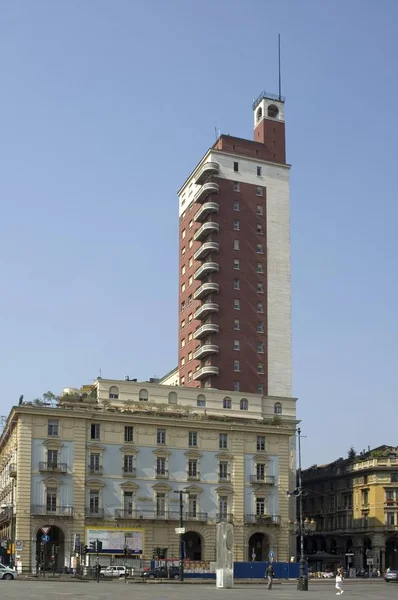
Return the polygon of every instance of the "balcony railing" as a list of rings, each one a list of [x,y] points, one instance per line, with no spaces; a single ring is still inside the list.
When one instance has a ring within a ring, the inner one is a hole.
[[[187,475],[187,480],[192,481],[199,481],[200,479],[200,474],[198,471],[194,472],[191,471],[190,473],[188,470]]]
[[[49,472],[66,473],[67,471],[67,463],[53,462],[40,462],[39,465],[39,471],[44,472]]]
[[[15,463],[11,463],[9,466],[9,475],[11,478],[15,478],[17,475],[17,467]]]
[[[200,209],[195,213],[194,217],[194,221],[197,222],[202,222],[209,214],[214,213],[218,213],[219,211],[219,204],[216,202],[207,202],[203,203]]]
[[[123,467],[122,470],[124,476],[135,477],[136,477],[136,468],[134,467]]]
[[[218,233],[219,231],[219,225],[217,222],[209,221],[207,222],[206,222],[195,232],[194,236],[194,240],[197,241],[201,240],[205,238],[211,233]]]
[[[219,305],[215,303],[211,302],[208,302],[203,304],[195,311],[194,315],[194,319],[198,320],[204,317],[208,314],[213,313],[218,313],[219,311]]]
[[[217,242],[209,241],[204,243],[203,243],[195,253],[194,256],[194,260],[203,260],[208,254],[213,253],[218,253],[219,251],[219,245]]]
[[[73,515],[74,508],[70,506],[58,506],[54,508],[50,507],[50,508],[45,505],[31,505],[31,514],[36,516],[39,515],[45,515],[57,517],[72,517]]]
[[[193,374],[193,379],[196,380],[200,380],[213,375],[218,377],[219,373],[219,367],[210,365],[201,368]]]
[[[217,513],[216,518],[217,522],[222,522],[233,523],[233,515],[232,513],[222,512],[221,513]]]
[[[157,470],[155,471],[155,475],[156,479],[167,479],[169,478],[169,474],[168,470],[164,469],[161,470]]]
[[[97,466],[88,464],[88,473],[91,475],[102,475],[103,471],[102,467],[101,465]]]
[[[273,525],[278,525],[280,522],[280,516],[278,515],[262,514],[257,515],[255,514],[246,514],[245,516],[245,520],[247,523],[260,524],[258,523]]]
[[[196,175],[195,184],[202,184],[209,177],[213,175],[218,175],[220,170],[219,164],[212,161],[210,161],[203,164],[199,169]]]
[[[250,478],[250,483],[253,484],[274,485],[275,483],[275,476],[268,475],[264,474],[265,475],[251,475]]]
[[[219,271],[219,265],[217,262],[209,261],[208,262],[204,262],[194,273],[194,279],[196,280],[200,280],[205,278],[211,273],[218,273]]]
[[[203,298],[209,294],[216,293],[220,292],[219,291],[219,284],[214,282],[207,282],[203,284],[194,292],[194,298],[195,300]]]
[[[208,519],[208,513],[204,512],[193,511],[189,512],[186,512],[184,516],[184,520],[187,521],[197,521],[206,522]]]
[[[105,510],[102,508],[98,508],[96,509],[88,507],[86,509],[86,518],[103,519],[105,515]]]
[[[231,482],[231,474],[229,473],[221,474],[220,472],[218,476],[218,480],[221,484],[221,482]]]
[[[202,345],[198,347],[196,351],[194,352],[193,357],[195,359],[201,359],[205,357],[206,356],[213,354],[218,354],[219,352],[219,346],[214,344],[202,344]]]
[[[219,333],[219,325],[215,323],[208,323],[199,327],[194,331],[193,336],[194,339],[200,339],[205,337],[210,334],[214,334]]]
[[[11,520],[12,513],[12,509],[11,507],[7,507],[0,512],[0,523],[2,523]]]
[[[219,191],[219,186],[217,183],[213,182],[208,182],[201,186],[198,190],[194,196],[193,201],[193,202],[197,202],[201,203],[205,201],[207,197],[211,194],[220,192]]]

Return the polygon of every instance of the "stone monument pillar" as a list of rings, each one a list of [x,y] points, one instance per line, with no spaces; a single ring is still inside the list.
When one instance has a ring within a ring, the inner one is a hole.
[[[233,525],[226,522],[217,523],[216,544],[216,588],[232,588],[234,580],[233,575]]]

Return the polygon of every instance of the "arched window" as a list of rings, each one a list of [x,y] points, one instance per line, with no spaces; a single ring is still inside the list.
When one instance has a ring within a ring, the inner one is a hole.
[[[177,396],[176,392],[170,392],[168,398],[168,403],[171,404],[177,404]]]
[[[206,405],[206,400],[204,395],[203,394],[199,394],[197,398],[197,406],[200,407],[205,407]]]
[[[119,392],[118,387],[114,386],[111,386],[109,389],[109,398],[112,399],[118,399],[119,397]]]
[[[145,389],[141,389],[139,393],[139,401],[148,401],[148,391]]]
[[[262,117],[262,109],[263,108],[259,107],[256,114],[256,121],[259,122]]]
[[[280,402],[276,402],[274,405],[274,414],[279,415],[283,414],[282,413],[282,404]]]
[[[223,408],[226,409],[231,409],[232,407],[232,402],[230,397],[225,397],[223,400]]]
[[[269,107],[268,105],[268,117],[273,118],[277,118],[279,113],[278,107],[274,105],[270,105]]]
[[[246,398],[242,398],[240,402],[240,410],[244,410],[247,411],[248,409],[248,402]]]

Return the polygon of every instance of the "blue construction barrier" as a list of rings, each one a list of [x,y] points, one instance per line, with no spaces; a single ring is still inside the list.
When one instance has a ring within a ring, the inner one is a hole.
[[[269,562],[234,562],[234,579],[259,579],[264,578],[265,571],[269,564]],[[299,563],[283,562],[273,562],[272,564],[276,579],[290,579],[292,578],[297,579],[299,576]]]

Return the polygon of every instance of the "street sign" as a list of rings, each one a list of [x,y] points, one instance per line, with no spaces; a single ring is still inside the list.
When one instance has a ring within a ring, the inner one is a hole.
[[[269,553],[269,559],[273,559],[275,555],[275,553],[271,550]]]
[[[41,537],[41,541],[44,543],[46,543],[50,541],[50,536],[46,535],[44,535]]]
[[[180,528],[175,528],[175,533],[178,534],[185,534],[185,527],[178,527]]]
[[[15,543],[15,547],[17,551],[22,551],[23,549],[23,541],[21,540],[16,540]]]
[[[374,562],[374,559],[372,558],[368,558],[367,561],[367,565],[369,566],[373,566]]]
[[[46,536],[50,530],[52,528],[49,526],[45,526],[47,527],[42,527],[41,529],[42,533]]]

